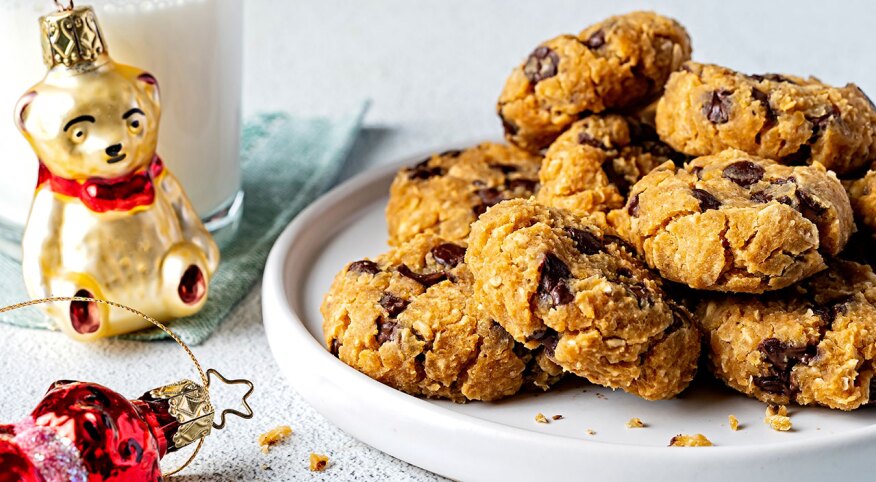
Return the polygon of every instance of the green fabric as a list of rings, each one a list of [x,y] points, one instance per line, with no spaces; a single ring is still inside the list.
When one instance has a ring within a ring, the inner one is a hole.
[[[300,118],[280,113],[263,114],[245,124],[242,134],[242,158],[244,201],[243,213],[237,236],[222,253],[222,261],[212,281],[208,302],[199,314],[172,322],[168,326],[187,343],[193,345],[200,344],[214,332],[228,314],[249,291],[261,274],[271,246],[284,227],[305,207],[332,184],[345,161],[358,134],[367,105],[353,115],[340,119]],[[0,255],[0,307],[28,299],[21,277],[20,262]],[[52,321],[38,310],[26,309],[0,314],[0,322],[28,328],[55,329]],[[157,340],[166,338],[165,334],[156,328],[123,336],[134,340]]]

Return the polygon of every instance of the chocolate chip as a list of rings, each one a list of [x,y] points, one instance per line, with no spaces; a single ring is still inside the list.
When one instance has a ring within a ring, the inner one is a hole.
[[[378,344],[382,345],[388,341],[392,340],[395,334],[397,325],[394,321],[386,321],[381,317],[376,321],[378,331],[376,340]]]
[[[504,174],[514,173],[518,171],[518,166],[513,165],[509,164],[494,164],[489,167],[499,170]]]
[[[631,270],[627,269],[628,268],[621,267],[616,270],[617,275],[621,277],[631,278],[633,274]]]
[[[765,191],[759,191],[751,194],[751,200],[760,203],[764,204],[768,203],[773,200],[773,196]]]
[[[627,290],[637,299],[638,304],[640,308],[644,307],[647,304],[651,303],[651,298],[649,290],[642,284],[638,283],[626,286]]]
[[[488,207],[495,205],[504,200],[505,200],[504,195],[499,189],[493,188],[483,188],[475,191],[476,195],[481,199],[482,203]]]
[[[765,111],[765,122],[762,129],[767,129],[776,124],[777,116],[771,107],[768,94],[756,88],[752,88],[752,97],[764,107]]]
[[[601,47],[605,44],[605,35],[602,30],[598,30],[598,31],[591,35],[583,44],[590,49],[597,49]]]
[[[559,336],[557,332],[550,328],[546,328],[535,332],[528,337],[528,341],[537,341],[543,346],[548,356],[552,358],[557,345]]]
[[[432,158],[427,158],[414,166],[408,170],[408,175],[409,179],[425,180],[430,178],[444,175],[444,169],[438,166],[432,167],[429,166],[429,162]]]
[[[593,137],[585,132],[580,132],[578,138],[578,143],[582,145],[588,145],[593,147],[600,148],[600,149],[605,147],[602,141]]]
[[[841,119],[841,113],[838,107],[832,104],[830,109],[823,115],[811,118],[807,117],[807,119],[812,123],[812,133],[808,141],[809,145],[816,142],[821,133],[833,119]]]
[[[479,217],[486,212],[488,206],[487,206],[483,204],[478,204],[472,207],[472,211],[476,217]]]
[[[616,186],[621,195],[626,196],[631,185],[623,174],[618,172],[615,168],[614,161],[613,159],[607,159],[602,163],[601,167],[607,176],[610,183]]]
[[[423,274],[418,274],[414,272],[405,264],[401,264],[397,269],[398,272],[404,276],[418,282],[425,287],[429,287],[446,279],[448,279],[446,273],[442,272]]]
[[[694,188],[691,193],[693,197],[699,201],[701,212],[703,212],[714,209],[718,209],[721,205],[721,202],[714,196],[710,193],[702,189]]]
[[[791,378],[791,373],[794,366],[799,363],[809,363],[817,354],[817,345],[793,346],[774,338],[767,338],[758,345],[758,349],[764,356],[767,362],[771,364],[771,375],[753,377],[753,382],[762,390],[773,394],[791,395],[795,392]]]
[[[775,338],[767,338],[758,345],[758,349],[775,368],[782,372],[788,371],[804,357],[808,354],[813,354],[816,347],[812,345],[800,346],[793,346],[783,342]]]
[[[514,123],[506,119],[500,110],[498,114],[502,123],[504,132],[508,135],[512,136],[516,135],[519,131],[519,127]]]
[[[738,161],[725,167],[722,173],[723,177],[732,181],[742,187],[747,187],[761,180],[765,172],[763,167],[750,161]]]
[[[380,306],[386,310],[392,320],[395,318],[406,309],[410,302],[385,291],[379,301]]]
[[[640,193],[633,195],[628,202],[627,211],[630,216],[637,217],[639,213],[639,199]]]
[[[599,237],[588,231],[569,227],[563,229],[574,242],[577,250],[583,254],[588,255],[598,254],[603,248],[603,242]]]
[[[731,92],[724,90],[716,90],[711,93],[703,106],[702,113],[711,122],[715,124],[722,124],[728,122],[729,118],[730,104],[730,98]]]
[[[525,75],[530,82],[537,83],[545,79],[555,76],[558,70],[559,56],[552,50],[545,46],[538,46],[530,55],[526,61],[523,69]]]
[[[757,81],[761,81],[766,80],[778,82],[789,82],[793,83],[791,80],[779,74],[773,73],[767,73],[763,74],[753,74],[748,76]]]
[[[438,264],[452,268],[463,262],[466,252],[466,248],[452,243],[444,243],[432,248],[431,253]]]
[[[381,270],[378,264],[372,261],[368,260],[359,260],[361,261],[356,261],[350,264],[347,270],[351,272],[372,274],[373,275],[379,273]]]
[[[823,205],[808,192],[800,189],[798,189],[796,193],[797,197],[799,200],[801,209],[806,217],[810,214],[818,216],[827,211],[827,207]]]
[[[799,166],[807,164],[811,156],[811,147],[807,144],[802,144],[795,153],[782,157],[780,161],[783,164],[793,166]]]
[[[845,314],[847,311],[846,303],[852,298],[848,297],[834,302],[830,304],[815,306],[812,309],[814,314],[820,317],[824,321],[828,328],[832,325],[836,318],[840,314]]]
[[[338,339],[336,338],[331,340],[330,346],[330,350],[329,348],[330,353],[336,357],[339,357],[339,350],[341,345]]]
[[[564,305],[574,301],[574,296],[565,281],[571,274],[566,264],[554,254],[548,253],[545,257],[540,268],[541,274],[541,278],[539,282],[538,291],[541,298],[555,306]]]
[[[763,391],[769,393],[781,395],[786,395],[790,394],[790,386],[781,377],[773,375],[766,376],[756,376],[752,377],[752,383]]]
[[[530,179],[521,178],[519,179],[511,179],[506,182],[506,186],[509,190],[514,191],[519,189],[530,193],[535,191],[538,186],[538,181]]]
[[[702,176],[701,178],[703,168],[700,166],[695,166],[691,169],[691,173],[695,175],[696,176],[698,180],[702,180]]]

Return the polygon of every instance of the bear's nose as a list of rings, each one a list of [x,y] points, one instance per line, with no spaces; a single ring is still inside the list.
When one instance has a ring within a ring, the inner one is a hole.
[[[122,144],[118,144],[112,145],[106,148],[105,151],[108,155],[113,157],[118,155],[122,148]]]

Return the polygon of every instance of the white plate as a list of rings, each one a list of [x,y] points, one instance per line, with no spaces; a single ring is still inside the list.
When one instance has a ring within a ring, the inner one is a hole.
[[[733,482],[771,477],[775,480],[821,480],[839,473],[850,479],[871,479],[870,459],[876,446],[876,409],[865,408],[849,414],[817,408],[792,408],[793,431],[785,433],[773,431],[763,423],[765,405],[728,390],[704,376],[676,400],[648,402],[628,394],[573,381],[545,394],[524,394],[502,402],[457,404],[418,399],[380,384],[340,362],[323,348],[319,305],[335,274],[348,262],[386,251],[384,209],[391,180],[398,166],[415,163],[419,157],[370,170],[332,190],[300,214],[280,236],[267,261],[263,286],[263,316],[268,339],[276,360],[292,386],[325,417],[356,438],[402,460],[452,478],[468,480],[511,480],[562,479],[615,480],[619,477],[642,480],[688,480],[694,477]],[[709,448],[667,448],[670,439],[678,433],[706,435],[717,446]],[[548,416],[561,415],[565,418],[544,425],[534,422],[538,412]],[[628,430],[624,424],[632,417],[641,418],[648,427]],[[742,422],[739,432],[730,431],[727,415],[733,414]]]

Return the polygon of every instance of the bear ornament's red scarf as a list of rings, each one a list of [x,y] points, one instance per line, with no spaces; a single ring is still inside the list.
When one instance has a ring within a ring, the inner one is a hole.
[[[156,154],[147,168],[118,178],[90,178],[82,182],[57,176],[50,172],[44,164],[40,161],[37,188],[46,184],[54,193],[80,199],[84,205],[94,212],[101,213],[111,211],[129,211],[135,208],[150,205],[154,202],[155,194],[155,181],[164,171],[163,162]]]

